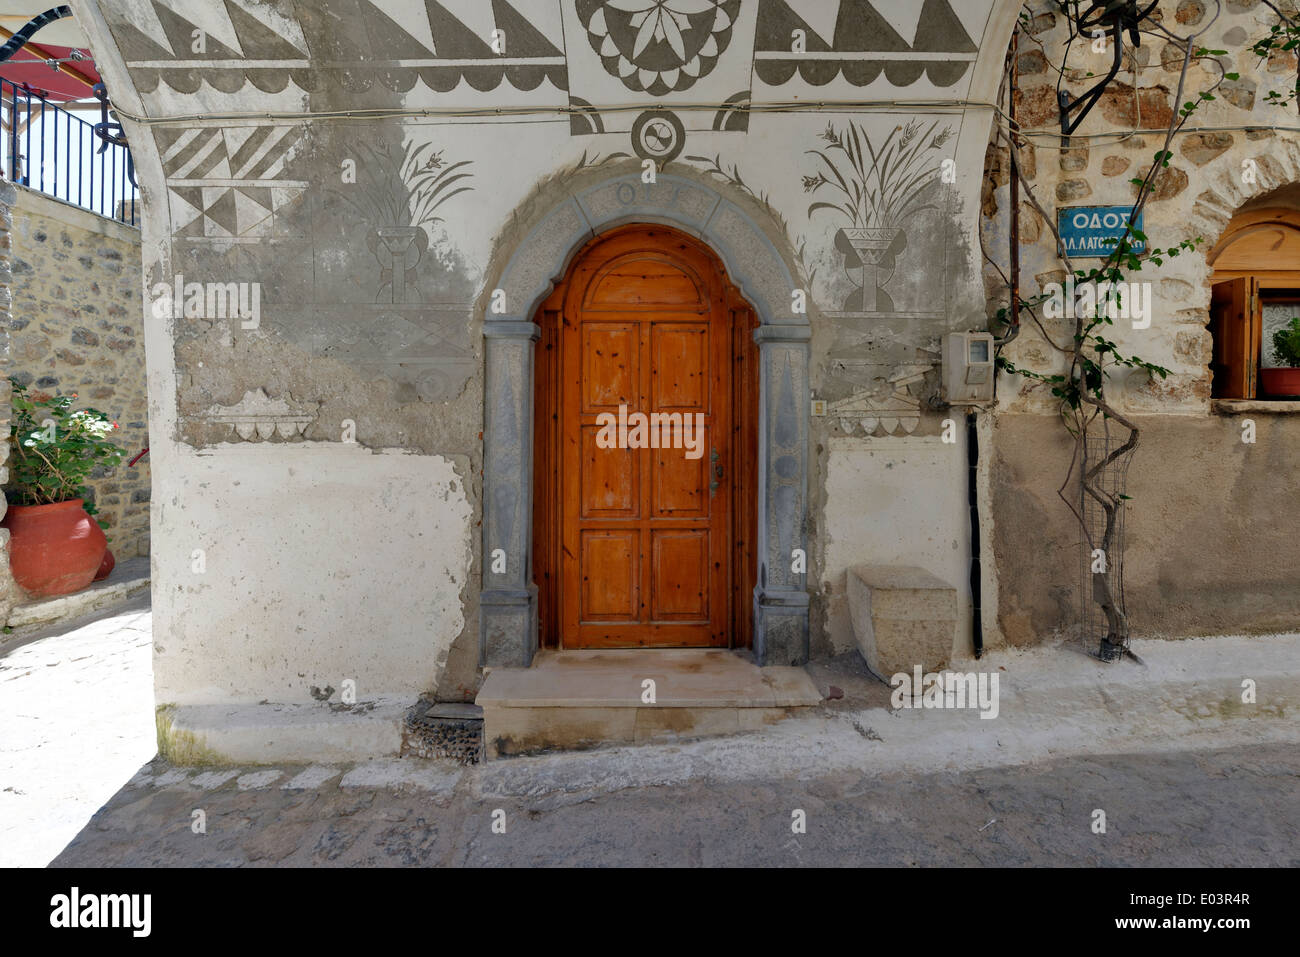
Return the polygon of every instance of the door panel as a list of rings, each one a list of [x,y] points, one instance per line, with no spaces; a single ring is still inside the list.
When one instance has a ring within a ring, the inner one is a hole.
[[[651,329],[652,381],[653,406],[656,410],[675,411],[702,411],[707,407],[708,376],[707,361],[709,354],[707,343],[709,326],[691,323],[655,323]]]
[[[749,646],[756,568],[757,349],[752,336],[757,320],[708,250],[693,239],[663,227],[631,226],[612,231],[589,245],[538,312],[535,397],[533,579],[538,585],[539,638],[547,648]],[[598,416],[620,409],[669,418],[668,442],[643,449],[600,449]],[[703,415],[698,458],[687,458],[681,446],[683,416]]]
[[[581,505],[581,519],[634,519],[640,516],[640,470],[635,451],[629,450],[599,448],[597,442],[599,427],[585,424],[582,428],[582,466],[580,473],[582,486],[579,501]]]
[[[591,621],[634,622],[638,620],[640,578],[638,537],[635,531],[606,530],[602,531],[582,531],[580,562],[584,568],[599,569],[599,574],[585,579],[582,584],[582,601],[585,617]]]
[[[709,536],[707,531],[666,531],[652,530],[652,618],[657,621],[684,621],[707,622],[709,618],[709,590],[705,585],[709,579]]]
[[[651,515],[655,518],[707,518],[710,508],[708,471],[710,464],[708,454],[696,459],[687,458],[674,448],[655,451],[652,482]],[[707,429],[702,439],[702,448],[709,449]]]
[[[632,254],[604,271],[592,282],[584,299],[584,306],[599,308],[652,305],[697,307],[703,298],[694,278],[677,263],[662,258],[657,249],[645,255]]]
[[[639,331],[635,323],[590,322],[583,324],[583,354],[586,364],[583,374],[584,395],[583,412],[617,411],[619,405],[631,403],[635,399],[639,369]]]
[[[594,245],[573,267],[562,302],[558,368],[560,472],[559,627],[564,648],[726,646],[731,632],[732,504],[729,443],[732,435],[732,322],[720,271],[697,249],[670,242],[663,230],[645,229],[626,232]],[[625,447],[600,448],[602,413],[619,415],[620,433]]]

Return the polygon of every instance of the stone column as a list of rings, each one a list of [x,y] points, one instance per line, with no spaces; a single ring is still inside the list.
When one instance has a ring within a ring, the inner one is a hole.
[[[760,350],[761,393],[758,489],[760,507],[758,579],[754,599],[754,653],[760,665],[803,665],[809,658],[809,600],[806,588],[806,533],[808,446],[810,430],[810,400],[808,373],[811,331],[806,324],[773,324],[762,325],[754,334]],[[803,550],[802,571],[795,571],[796,549]]]
[[[530,534],[532,519],[533,430],[534,344],[541,334],[538,326],[525,318],[488,319],[483,325],[486,343],[484,467],[484,489],[482,546],[482,590],[480,613],[480,664],[490,667],[529,667],[538,645],[537,589],[532,580]]]

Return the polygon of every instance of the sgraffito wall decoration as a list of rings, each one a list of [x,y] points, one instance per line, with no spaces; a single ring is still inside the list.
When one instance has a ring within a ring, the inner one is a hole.
[[[757,34],[754,45],[754,72],[760,83],[777,88],[796,78],[812,87],[824,87],[839,78],[855,87],[867,87],[882,77],[892,87],[910,87],[925,77],[934,87],[949,88],[965,77],[975,60],[977,48],[968,31],[973,19],[959,17],[950,0],[913,0],[909,3],[873,3],[868,0],[842,0],[838,3],[815,0],[760,0]]]
[[[936,208],[936,194],[931,188],[942,168],[943,146],[953,135],[951,127],[936,120],[927,126],[916,120],[890,130],[878,145],[873,145],[871,134],[853,120],[840,130],[832,122],[820,136],[824,144],[807,151],[815,160],[815,172],[803,178],[804,191],[817,197],[807,210],[810,217],[822,210],[843,224],[836,232],[836,248],[844,254],[846,275],[858,286],[842,305],[846,313],[894,312],[895,304],[885,289],[907,244],[907,225],[919,214]]]
[[[558,90],[566,89],[566,65],[555,15],[557,0],[427,0],[418,6],[401,0],[313,0],[276,4],[210,0],[177,8],[152,1],[129,0],[117,11],[108,10],[134,83],[141,92],[153,92],[160,83],[178,92],[194,93],[205,85],[225,93],[237,93],[248,83],[263,93],[282,93],[291,85],[299,91],[313,92],[328,86],[359,93],[377,84],[391,91],[407,93],[421,83],[429,91],[445,94],[464,82],[478,92],[493,91],[503,83],[526,92],[546,83]],[[493,31],[500,31],[506,42],[493,49]]]
[[[399,384],[406,398],[445,402],[460,392],[476,366],[469,336],[474,288],[447,223],[462,221],[472,207],[470,195],[476,187],[472,160],[450,158],[447,145],[415,136],[400,143],[378,137],[373,142],[357,137],[334,147],[340,169],[355,161],[356,180],[321,191],[318,207],[324,236],[343,237],[352,255],[338,262],[328,243],[314,248],[317,312],[334,320],[328,339],[320,340],[320,353]]]
[[[222,128],[160,129],[156,137],[167,177],[174,236],[187,241],[249,241],[289,237],[297,227],[293,212],[304,197],[308,182],[285,177],[285,161],[304,133],[302,125],[269,125]]]
[[[174,254],[178,271],[190,281],[224,281],[232,277],[258,284],[264,322],[259,321],[256,335],[272,335],[313,355],[338,359],[367,377],[391,380],[407,400],[445,401],[459,393],[475,367],[469,333],[474,287],[446,224],[474,188],[473,161],[449,158],[447,149],[428,139],[392,139],[389,130],[373,136],[322,137],[298,125],[159,130],[174,229]],[[211,315],[178,328],[178,339],[191,340],[205,335]],[[335,173],[333,185],[322,187],[319,166],[326,157]],[[231,336],[254,336],[231,322]]]
[[[236,275],[258,283],[271,320],[260,330],[312,355],[338,360],[366,377],[391,381],[402,401],[450,401],[474,375],[473,308],[492,238],[474,212],[489,208],[508,218],[528,194],[529,178],[553,175],[581,153],[688,165],[761,203],[784,234],[817,308],[815,385],[833,402],[895,394],[898,369],[935,360],[938,352],[914,344],[918,328],[941,325],[949,309],[952,202],[940,182],[941,165],[952,160],[958,122],[896,115],[838,115],[751,108],[813,95],[828,98],[965,92],[990,0],[930,0],[908,5],[860,0],[226,0],[215,3],[126,0],[107,12],[134,83],[167,113],[188,93],[217,112],[245,101],[286,113],[518,107],[531,111],[496,125],[478,118],[419,126],[397,118],[359,124],[245,119],[214,125],[163,125],[153,130],[167,179],[177,271],[201,280]],[[194,397],[193,414],[241,398],[233,393]],[[180,329],[178,342],[208,334],[201,323]],[[717,108],[681,108],[683,98]]]
[[[824,321],[815,342],[824,358],[823,392],[831,402],[830,414],[843,423],[893,421],[916,423],[917,403],[932,391],[936,380],[921,381],[939,362],[938,337],[949,328],[953,286],[965,267],[953,225],[957,208],[953,151],[956,136],[953,124],[944,117],[929,119],[884,115],[860,119],[831,119],[805,148],[800,182],[807,204],[808,236],[816,251],[819,281],[814,286]]]
[[[576,238],[595,221],[707,222],[763,271],[747,278],[770,312],[765,367],[774,413],[773,514],[808,516],[767,529],[779,550],[805,539],[816,565],[827,529],[818,510],[831,469],[822,442],[925,441],[934,437],[933,395],[941,334],[971,319],[953,305],[955,292],[978,287],[978,253],[964,247],[960,186],[946,179],[945,163],[970,161],[964,101],[978,76],[974,38],[984,37],[995,0],[112,0],[89,0],[120,53],[117,86],[139,94],[124,122],[154,178],[146,202],[163,204],[170,223],[146,249],[147,281],[258,304],[260,314],[182,307],[151,327],[161,387],[159,479],[174,502],[184,500],[190,526],[157,544],[184,555],[204,539],[261,542],[249,555],[290,557],[319,571],[320,589],[357,586],[381,597],[387,617],[380,625],[315,598],[303,621],[302,573],[268,565],[255,571],[266,598],[224,661],[241,661],[258,641],[288,664],[250,681],[231,664],[230,694],[296,701],[304,681],[352,667],[358,634],[374,631],[371,689],[437,691],[472,699],[478,674],[485,551],[478,530],[490,510],[513,516],[505,537],[526,540],[526,497],[503,503],[485,475],[527,468],[525,444],[489,460],[487,435],[523,435],[532,387],[525,362],[493,377],[490,353],[528,356],[531,300],[515,287],[497,304],[507,265],[554,216]],[[161,666],[161,687],[202,697],[223,680],[204,673],[209,625],[254,572],[196,585],[173,571],[163,590],[187,588],[188,605],[168,599],[157,611],[182,655]],[[319,547],[292,540],[278,509],[289,498],[303,527],[346,514],[352,532],[410,571],[401,581],[362,574],[342,586]],[[572,250],[517,267],[544,288]],[[230,531],[228,497],[235,485],[246,498],[237,535]],[[577,196],[588,200],[613,218],[585,220]],[[988,127],[974,132],[982,158]]]
[[[699,79],[709,74],[729,45],[741,6],[740,0],[668,0],[659,3],[648,0],[577,0],[575,9],[593,50],[599,55],[605,71],[618,76],[628,90],[658,96],[690,89]]]

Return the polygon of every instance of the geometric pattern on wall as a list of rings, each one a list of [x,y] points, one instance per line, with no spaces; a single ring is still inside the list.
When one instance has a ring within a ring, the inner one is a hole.
[[[161,127],[155,133],[168,183],[170,208],[175,236],[190,239],[234,239],[287,238],[297,235],[289,217],[303,200],[307,184],[282,178],[288,158],[304,134],[304,127],[296,125],[264,125],[244,127],[190,129]]]
[[[733,27],[740,10],[740,0],[694,0],[690,2],[630,3],[625,0],[576,0],[576,11],[592,48],[598,55],[606,72],[619,77],[627,89],[657,96],[689,89],[699,79],[709,74],[730,42]]]
[[[171,213],[178,237],[219,239],[242,238],[292,237],[287,214],[299,205],[306,190],[301,187],[265,187],[232,186],[228,187],[170,187]]]
[[[769,86],[778,86],[792,79],[797,72],[804,82],[821,87],[840,76],[854,86],[867,86],[882,75],[894,86],[909,86],[924,75],[937,87],[949,87],[966,75],[974,61],[978,49],[947,0],[912,0],[908,3],[874,4],[866,0],[760,0],[754,51],[754,70],[759,79]],[[792,52],[792,36],[796,29],[803,32],[806,55]]]
[[[273,5],[251,0],[123,0],[104,9],[138,90],[151,93],[162,83],[178,92],[195,93],[204,85],[231,94],[250,84],[266,93],[282,93],[290,82],[309,93],[329,87],[359,93],[378,85],[405,94],[421,82],[432,92],[447,93],[463,83],[482,93],[504,84],[529,92],[547,81],[557,90],[569,91],[569,71],[560,0],[290,0]],[[746,0],[757,4],[757,23],[752,50],[754,75],[767,86],[780,86],[796,76],[817,87],[841,77],[854,86],[866,86],[882,76],[893,86],[908,86],[926,76],[935,87],[950,87],[969,73],[978,48],[948,0]],[[587,42],[600,55],[604,69],[631,89],[656,95],[685,90],[710,71],[729,43],[740,0],[562,0],[577,7]],[[497,29],[506,37],[506,51],[499,55],[490,44]],[[802,30],[806,55],[792,52],[792,33]],[[196,30],[205,38],[201,49],[195,49]]]
[[[533,90],[546,80],[562,91],[568,87],[557,0],[424,0],[421,5],[402,0],[308,0],[271,7],[252,0],[187,0],[166,5],[153,0],[135,0],[132,11],[104,8],[136,86],[142,93],[154,92],[160,81],[178,92],[195,93],[205,84],[226,93],[235,93],[249,83],[265,93],[281,93],[291,81],[309,93],[330,86],[361,93],[378,83],[395,92],[408,92],[421,80],[433,92],[450,92],[463,81],[482,93],[506,82],[520,90]],[[494,29],[505,33],[506,51],[499,55],[490,45]],[[194,49],[195,30],[204,33],[203,49]],[[355,25],[356,29],[340,30],[340,24]]]
[[[282,173],[289,153],[297,144],[304,131],[303,127],[292,125],[263,125],[220,129],[159,127],[156,137],[165,173],[169,181],[225,180],[236,179],[254,181],[274,179]]]

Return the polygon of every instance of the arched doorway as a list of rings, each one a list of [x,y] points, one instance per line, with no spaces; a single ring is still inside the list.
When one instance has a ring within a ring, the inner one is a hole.
[[[533,566],[536,432],[535,386],[539,309],[566,275],[575,256],[596,238],[630,223],[659,224],[696,238],[725,265],[725,274],[757,313],[758,391],[756,514],[756,582],[752,595],[751,647],[761,665],[798,665],[808,661],[809,603],[806,566],[810,428],[809,369],[811,326],[790,267],[757,219],[707,182],[662,173],[650,184],[635,172],[612,175],[576,188],[539,216],[486,286],[483,331],[485,345],[482,517],[483,586],[479,594],[480,662],[489,667],[528,667],[539,645],[538,585]]]
[[[585,245],[536,315],[534,486],[533,573],[538,589],[539,643],[548,648],[747,647],[751,640],[757,518],[758,350],[753,338],[757,318],[709,247],[680,231],[659,225],[628,225],[603,234]]]

